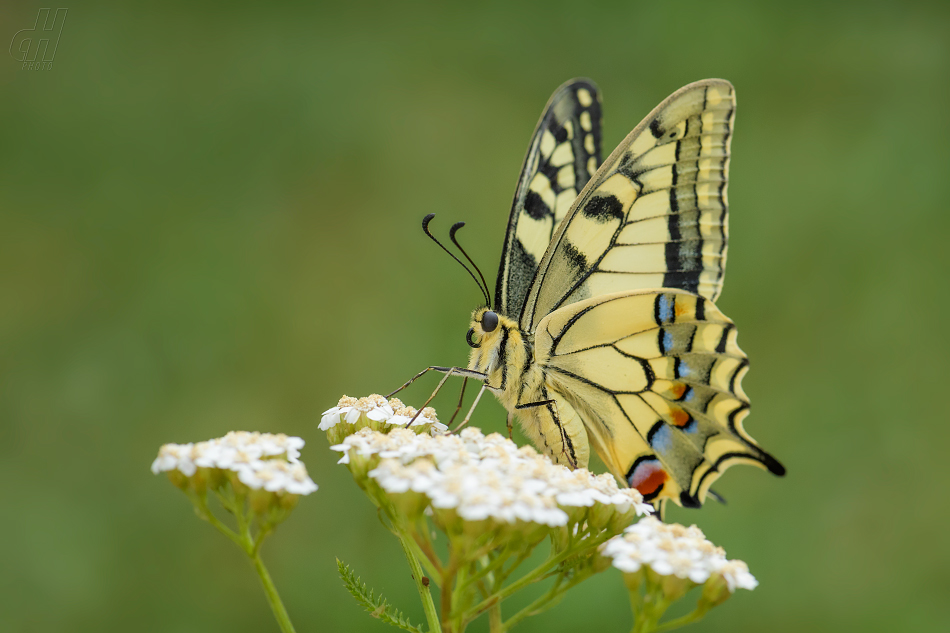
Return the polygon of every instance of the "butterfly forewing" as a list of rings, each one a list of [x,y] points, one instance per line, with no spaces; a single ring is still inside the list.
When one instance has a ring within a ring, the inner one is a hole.
[[[573,204],[545,252],[523,306],[520,323],[523,330],[533,332],[541,318],[560,307],[592,297],[625,290],[666,287],[687,290],[715,301],[722,287],[727,241],[727,176],[735,107],[734,90],[728,81],[715,79],[692,83],[670,96],[633,130],[603,164]]]
[[[578,302],[557,310],[541,320],[536,335],[536,357],[546,376],[549,390],[569,401],[582,417],[590,441],[612,472],[640,490],[648,500],[672,498],[687,506],[700,505],[710,485],[727,467],[738,462],[756,463],[778,473],[782,467],[744,432],[741,423],[749,405],[740,385],[747,368],[747,359],[737,345],[734,325],[712,303],[699,296],[680,290],[623,291]]]
[[[514,197],[496,285],[495,306],[500,312],[517,318],[543,255],[560,223],[564,219],[577,196],[600,165],[601,149],[601,107],[599,91],[594,83],[585,79],[576,79],[565,83],[555,91],[544,110],[530,142]]]

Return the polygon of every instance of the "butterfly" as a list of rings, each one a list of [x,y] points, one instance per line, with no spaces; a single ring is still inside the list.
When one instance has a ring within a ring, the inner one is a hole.
[[[427,370],[479,380],[495,394],[534,445],[554,461],[572,468],[588,466],[592,448],[617,479],[638,490],[662,512],[667,500],[686,507],[699,507],[710,493],[710,485],[731,465],[747,462],[783,476],[785,468],[745,433],[742,424],[750,405],[741,385],[749,361],[737,344],[736,325],[714,305],[722,289],[727,248],[727,180],[735,111],[735,91],[727,80],[709,79],[686,85],[659,104],[601,164],[601,98],[594,82],[577,78],[560,86],[550,99],[532,136],[517,186],[507,228],[493,301],[483,275],[469,272],[485,295],[485,305],[475,310],[465,339],[472,348],[468,367],[432,367]],[[455,238],[460,222],[451,229],[451,239],[477,271],[477,267]],[[449,252],[428,230],[431,214],[422,222],[426,234]]]

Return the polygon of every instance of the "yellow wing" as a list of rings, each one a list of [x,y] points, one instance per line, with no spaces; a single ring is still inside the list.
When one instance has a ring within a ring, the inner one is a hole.
[[[553,237],[541,261],[520,316],[521,330],[533,333],[542,317],[563,306],[611,292],[650,288],[679,288],[715,301],[721,290],[726,256],[727,234],[727,178],[735,105],[734,87],[726,80],[712,79],[689,84],[666,99],[626,137],[587,184]]]
[[[737,463],[753,463],[781,476],[785,469],[744,431],[741,425],[750,405],[740,385],[749,363],[736,342],[736,328],[710,301],[682,290],[623,291],[578,302],[553,312],[540,321],[536,334],[536,360],[543,369],[548,390],[562,396],[582,418],[590,443],[616,477],[625,480],[652,501],[670,499],[689,508],[702,504],[711,483],[728,467]]]
[[[566,216],[578,194],[600,165],[601,149],[601,110],[600,95],[596,85],[588,79],[573,79],[560,86],[550,98],[535,129],[526,154],[511,210],[495,290],[495,309],[517,320],[540,262],[559,224]]]

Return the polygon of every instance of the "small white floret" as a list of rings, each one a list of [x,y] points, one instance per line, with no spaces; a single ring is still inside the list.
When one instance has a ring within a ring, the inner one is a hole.
[[[754,589],[757,583],[744,562],[738,560],[728,561],[723,549],[712,544],[696,526],[686,527],[676,524],[664,524],[654,517],[646,517],[606,543],[601,547],[601,553],[611,559],[615,567],[627,573],[635,573],[646,565],[659,575],[672,575],[700,584],[704,583],[714,574],[721,574],[728,584],[729,591],[734,592],[736,588]]]

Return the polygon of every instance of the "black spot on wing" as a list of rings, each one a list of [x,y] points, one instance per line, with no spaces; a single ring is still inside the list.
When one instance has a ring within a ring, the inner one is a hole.
[[[558,145],[568,140],[568,133],[566,127],[558,125],[557,123],[552,121],[552,125],[549,128],[553,135]]]
[[[649,128],[654,137],[658,139],[664,135],[665,131],[660,125],[658,119],[654,119],[650,124]]]
[[[555,193],[559,193],[561,189],[558,183],[557,175],[560,168],[555,166],[548,161],[544,161],[537,171],[545,176],[550,184]]]
[[[536,220],[540,220],[553,213],[544,202],[539,194],[534,191],[529,190],[526,196],[524,206],[524,211],[532,218]]]
[[[588,261],[584,254],[579,251],[571,242],[565,241],[564,253],[572,268],[581,273],[587,270],[589,265]]]
[[[620,200],[616,196],[596,196],[587,201],[582,210],[583,215],[590,219],[601,223],[605,223],[611,220],[623,220],[623,206]]]

